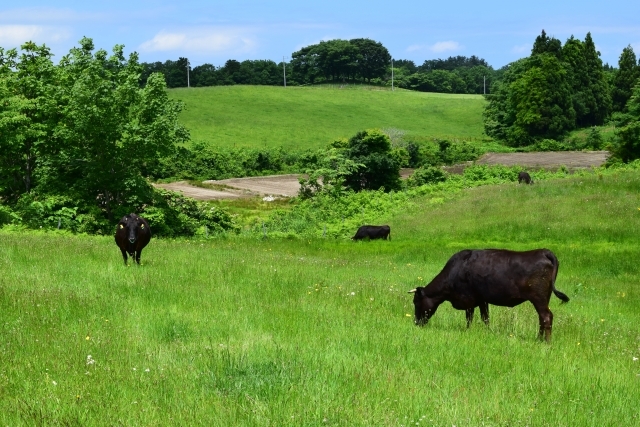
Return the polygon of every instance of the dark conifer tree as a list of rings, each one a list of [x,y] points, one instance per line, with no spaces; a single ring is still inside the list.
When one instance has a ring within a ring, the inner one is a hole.
[[[622,52],[618,63],[619,65],[618,69],[614,76],[612,92],[613,108],[614,111],[625,111],[627,103],[632,94],[632,90],[640,75],[640,71],[633,48],[629,45]]]

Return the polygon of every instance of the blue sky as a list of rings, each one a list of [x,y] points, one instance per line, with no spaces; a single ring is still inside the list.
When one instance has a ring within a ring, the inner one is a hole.
[[[615,65],[623,48],[631,44],[640,55],[640,0],[591,1],[539,0],[529,2],[509,1],[430,1],[393,0],[384,2],[336,0],[311,1],[258,1],[254,0],[224,1],[122,1],[96,2],[59,0],[55,2],[25,0],[0,4],[0,46],[6,48],[16,47],[28,39],[49,45],[59,60],[83,35],[93,38],[96,46],[109,50],[116,44],[124,44],[128,52],[136,50],[144,62],[188,57],[193,67],[206,62],[221,66],[228,59],[270,59],[278,61],[304,46],[328,39],[366,37],[382,42],[396,59],[409,59],[421,64],[425,59],[444,58],[453,55],[480,56],[496,68],[529,54],[533,41],[542,29],[564,42],[571,34],[582,40],[589,30],[604,61]]]

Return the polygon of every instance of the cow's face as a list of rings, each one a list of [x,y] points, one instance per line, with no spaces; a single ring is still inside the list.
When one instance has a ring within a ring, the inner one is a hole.
[[[437,309],[439,304],[435,299],[431,298],[426,295],[426,288],[422,287],[418,287],[415,289],[408,292],[414,294],[415,323],[420,326],[425,325]]]
[[[124,220],[125,221],[124,228],[126,228],[126,232],[127,240],[132,244],[136,242],[138,238],[138,236],[141,231],[145,227],[143,222],[141,221],[139,217],[135,216],[127,215]]]

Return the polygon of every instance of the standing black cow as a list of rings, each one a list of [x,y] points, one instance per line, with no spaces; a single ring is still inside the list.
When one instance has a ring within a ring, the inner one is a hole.
[[[540,249],[522,252],[494,249],[487,250],[464,250],[455,254],[450,258],[441,272],[425,287],[419,287],[408,292],[414,293],[414,300],[416,324],[425,325],[443,301],[450,301],[455,309],[466,310],[467,326],[472,322],[475,307],[479,306],[482,319],[487,325],[489,321],[488,304],[513,307],[529,300],[534,306],[539,316],[540,327],[539,335],[550,342],[553,316],[548,306],[552,292],[564,302],[569,302],[569,297],[554,288],[559,266],[557,258],[550,250]]]
[[[151,238],[151,232],[148,222],[143,218],[133,213],[123,216],[123,218],[118,223],[115,235],[115,241],[117,245],[121,250],[125,265],[127,265],[127,252],[139,265],[142,250],[149,242]]]
[[[358,240],[367,238],[372,240],[375,239],[387,239],[391,240],[390,231],[390,227],[387,225],[380,226],[368,225],[364,225],[358,228],[356,234],[352,238],[352,240]]]
[[[518,182],[520,183],[524,182],[526,184],[533,184],[533,181],[529,173],[523,171],[518,174]]]

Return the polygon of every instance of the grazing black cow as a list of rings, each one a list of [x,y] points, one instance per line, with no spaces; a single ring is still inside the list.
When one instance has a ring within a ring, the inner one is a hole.
[[[115,241],[117,245],[121,250],[125,265],[127,265],[127,252],[139,265],[142,250],[149,242],[151,238],[150,228],[148,222],[143,218],[133,213],[123,217],[118,224],[115,235]]]
[[[540,249],[523,252],[494,249],[485,250],[464,250],[455,254],[450,258],[441,272],[425,287],[419,287],[408,292],[414,293],[414,300],[416,324],[425,325],[443,301],[449,301],[455,309],[466,310],[467,327],[472,322],[475,307],[479,306],[482,319],[487,325],[489,321],[488,304],[513,307],[529,300],[534,306],[539,316],[540,327],[539,336],[550,342],[553,316],[548,306],[552,292],[565,303],[570,299],[563,293],[554,288],[559,265],[557,258],[550,250]]]
[[[356,234],[352,238],[352,240],[358,240],[367,238],[372,240],[375,239],[387,239],[391,240],[390,231],[390,227],[387,225],[380,226],[368,225],[364,225],[358,228]]]
[[[523,171],[518,174],[518,182],[520,183],[524,182],[526,184],[533,184],[533,181],[529,173]]]

